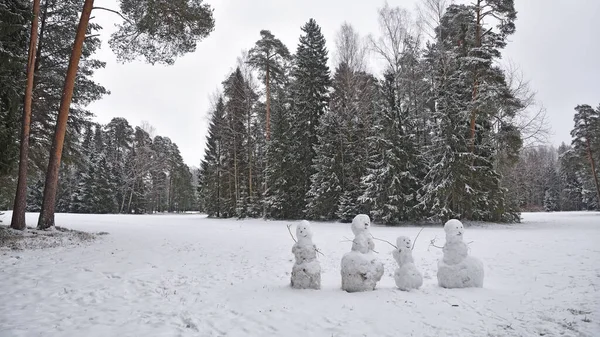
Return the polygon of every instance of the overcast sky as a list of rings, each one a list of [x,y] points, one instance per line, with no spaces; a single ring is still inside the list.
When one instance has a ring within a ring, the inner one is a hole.
[[[98,71],[93,78],[111,91],[111,95],[89,106],[99,123],[107,123],[114,117],[124,117],[134,126],[146,121],[156,128],[156,134],[168,137],[178,145],[185,162],[191,166],[198,166],[203,155],[211,96],[235,65],[243,49],[250,49],[259,38],[259,31],[266,28],[286,44],[291,52],[295,53],[302,26],[312,16],[321,27],[330,51],[334,49],[334,36],[342,23],[347,20],[361,35],[378,34],[377,9],[383,6],[384,1],[329,0],[307,0],[293,1],[271,0],[204,0],[213,7],[216,24],[214,32],[206,39],[199,43],[195,52],[178,59],[173,66],[153,66],[138,62],[118,64],[108,46],[108,38],[119,17],[108,12],[94,10],[94,20],[104,26],[102,50],[96,56],[107,63],[106,68]],[[550,140],[552,144],[569,143],[574,105],[586,103],[597,107],[600,102],[600,0],[515,0],[518,13],[517,29],[504,53],[503,58],[517,64],[537,94],[537,99],[546,107],[553,133]],[[388,0],[389,6],[400,6],[413,10],[418,0]],[[117,9],[117,0],[97,1],[96,5]]]

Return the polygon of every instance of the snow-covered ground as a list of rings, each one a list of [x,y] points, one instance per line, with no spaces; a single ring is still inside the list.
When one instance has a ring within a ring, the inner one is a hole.
[[[387,269],[376,291],[350,294],[340,290],[340,259],[350,249],[351,243],[341,241],[352,236],[349,224],[313,223],[314,241],[325,255],[320,257],[322,272],[322,290],[295,290],[288,286],[293,263],[292,242],[284,222],[255,220],[227,220],[207,219],[199,215],[57,215],[57,224],[68,228],[93,232],[105,231],[110,233],[84,245],[21,251],[0,250],[0,336],[461,336],[600,336],[600,213],[528,213],[522,224],[468,227],[464,239],[470,243],[470,253],[485,263],[485,280],[483,289],[441,289],[436,284],[436,267],[442,251],[429,246],[430,240],[437,236],[437,244],[443,244],[444,233],[442,227],[426,228],[419,237],[413,254],[417,266],[424,273],[424,286],[417,291],[403,292],[395,288],[393,275],[396,264],[390,253],[393,248],[376,240],[376,250]],[[370,230],[374,236],[393,242],[400,235],[415,236],[419,228],[374,227]],[[28,214],[28,223],[35,224],[36,214]],[[8,211],[3,217],[4,225],[11,219]]]

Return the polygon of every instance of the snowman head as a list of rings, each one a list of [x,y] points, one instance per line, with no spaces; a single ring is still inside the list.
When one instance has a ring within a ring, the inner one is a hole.
[[[407,250],[411,250],[412,246],[412,241],[409,237],[403,236],[401,236],[397,238],[396,245],[398,249],[399,252],[402,252]]]
[[[296,235],[299,241],[311,240],[312,238],[312,231],[309,222],[305,220],[303,220],[297,225],[296,230]]]
[[[446,234],[447,237],[457,238],[461,238],[461,240],[464,233],[464,227],[462,223],[459,220],[455,219],[451,219],[446,222],[444,226],[444,230]]]
[[[362,214],[356,215],[352,222],[352,230],[354,234],[355,235],[359,235],[358,234],[368,230],[370,226],[370,219],[368,215]]]

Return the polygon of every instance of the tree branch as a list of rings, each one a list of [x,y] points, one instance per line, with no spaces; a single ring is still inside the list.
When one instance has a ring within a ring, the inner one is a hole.
[[[102,7],[93,7],[92,10],[96,9],[103,10],[110,12],[111,12],[118,15],[123,19],[128,22],[130,23],[132,22],[121,13],[117,11],[110,9]]]

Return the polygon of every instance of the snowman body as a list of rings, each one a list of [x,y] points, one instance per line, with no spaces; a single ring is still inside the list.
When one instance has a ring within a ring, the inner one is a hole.
[[[399,265],[394,274],[395,283],[400,290],[407,291],[421,287],[423,283],[423,279],[422,275],[415,265],[412,255],[412,243],[410,238],[402,236],[397,238],[397,249],[393,251],[393,257]]]
[[[298,289],[320,289],[321,283],[321,269],[319,261],[317,259],[317,247],[312,241],[312,232],[308,221],[303,221],[296,227],[296,233],[297,241],[292,248],[292,252],[295,258],[295,262],[292,269],[291,280],[291,287]]]
[[[445,223],[444,229],[446,234],[446,242],[443,248],[444,257],[438,263],[438,269],[437,276],[439,286],[446,288],[456,288],[483,287],[484,271],[483,263],[478,259],[468,255],[468,248],[463,240],[464,228],[461,222],[455,219],[452,219]]]
[[[373,252],[374,244],[372,237],[369,231],[370,221],[369,217],[363,214],[359,214],[353,219],[352,226],[352,230],[355,236],[353,240],[353,244],[350,252],[344,255],[341,262],[341,267],[342,289],[349,292],[371,291],[375,289],[377,282],[379,282],[384,272],[383,264],[377,258]]]

